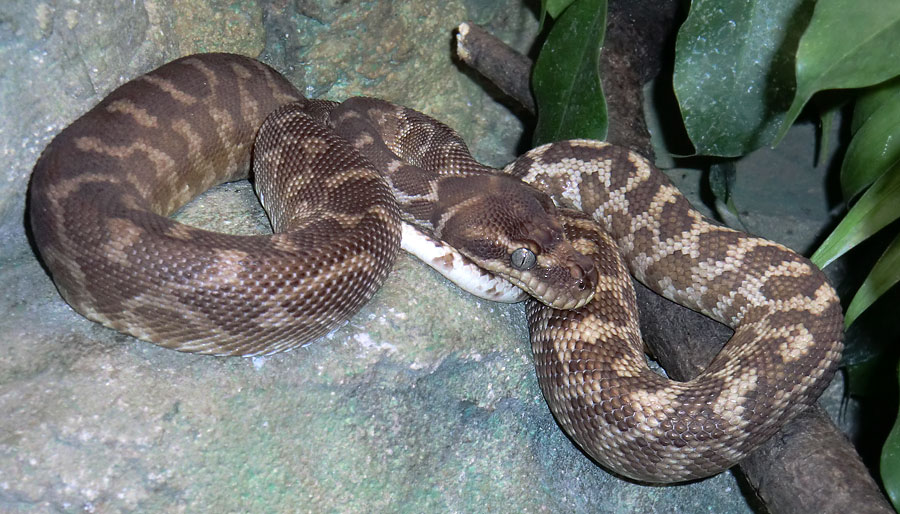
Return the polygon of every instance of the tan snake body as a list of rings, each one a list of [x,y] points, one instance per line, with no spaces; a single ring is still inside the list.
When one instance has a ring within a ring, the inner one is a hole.
[[[53,139],[34,168],[30,192],[30,226],[41,256],[64,299],[84,316],[127,334],[178,350],[225,355],[270,353],[298,346],[326,333],[359,309],[382,283],[398,251],[401,218],[455,246],[467,259],[540,297],[527,308],[539,381],[553,413],[572,438],[600,463],[628,477],[651,482],[670,482],[706,476],[731,467],[818,395],[833,373],[841,353],[841,310],[833,290],[814,265],[782,246],[706,222],[647,160],[623,149],[593,141],[560,142],[533,150],[499,173],[476,163],[454,131],[419,113],[374,99],[355,99],[342,103],[305,100],[280,74],[253,59],[227,54],[205,54],[177,60],[120,87]],[[626,264],[637,277],[659,293],[735,327],[736,333],[709,368],[691,383],[671,382],[646,367]],[[255,185],[276,233],[268,236],[226,236],[183,225],[166,217],[199,193],[217,183],[246,177],[252,160]],[[535,190],[511,176],[522,177],[548,194]]]

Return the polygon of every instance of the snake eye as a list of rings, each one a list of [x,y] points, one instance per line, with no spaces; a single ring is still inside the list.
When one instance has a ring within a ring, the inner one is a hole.
[[[534,267],[536,263],[536,257],[534,253],[527,248],[522,247],[513,251],[510,257],[510,263],[513,268],[521,271],[528,270]]]

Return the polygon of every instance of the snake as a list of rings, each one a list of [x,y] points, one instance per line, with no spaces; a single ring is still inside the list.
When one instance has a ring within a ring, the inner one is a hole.
[[[64,301],[84,317],[136,338],[181,351],[219,355],[267,355],[307,344],[340,326],[374,295],[388,274],[411,225],[426,241],[455,250],[427,258],[436,270],[460,264],[492,280],[480,294],[515,301],[527,292],[526,314],[539,386],[560,427],[588,456],[613,473],[639,482],[672,483],[710,476],[732,467],[818,397],[836,370],[842,351],[842,312],[837,296],[822,272],[808,260],[780,244],[727,228],[703,217],[649,160],[627,149],[600,141],[572,140],[540,145],[501,170],[479,165],[455,131],[422,113],[375,98],[352,98],[340,103],[307,99],[279,72],[250,57],[217,53],[182,57],[123,84],[54,137],[34,166],[28,196],[28,222],[37,252]],[[629,273],[658,293],[732,327],[735,333],[704,372],[688,382],[676,382],[651,369],[638,326],[638,312]],[[215,184],[250,177],[273,228],[272,234],[240,235],[217,233],[175,222],[169,215]]]

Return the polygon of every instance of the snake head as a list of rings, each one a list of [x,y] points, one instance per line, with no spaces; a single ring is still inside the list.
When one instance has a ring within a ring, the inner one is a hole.
[[[442,201],[435,225],[437,235],[483,268],[506,279],[546,305],[559,309],[577,309],[591,300],[598,281],[598,272],[591,258],[579,253],[566,238],[563,225],[556,215],[557,210],[551,199],[545,194],[512,177],[499,175],[488,175],[442,181],[440,195]]]

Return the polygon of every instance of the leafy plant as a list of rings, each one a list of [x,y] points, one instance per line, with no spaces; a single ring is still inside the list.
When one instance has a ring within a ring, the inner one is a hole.
[[[848,128],[852,134],[841,168],[841,189],[849,211],[811,258],[823,268],[877,233],[893,237],[848,306],[845,321],[847,327],[900,280],[900,238],[896,221],[900,218],[900,2],[893,0],[756,0],[729,2],[722,0],[693,0],[688,15],[678,32],[674,58],[673,88],[687,133],[698,154],[735,159],[765,145],[776,145],[805,109],[817,112],[823,125],[831,124],[837,111],[852,104],[853,115]],[[539,109],[535,141],[541,142],[568,137],[596,137],[607,130],[605,103],[577,98],[582,93],[570,84],[589,80],[587,94],[601,96],[597,63],[602,43],[606,4],[603,0],[542,0],[543,13],[555,19],[535,66],[533,85]],[[900,417],[882,452],[882,479],[894,506],[900,508]],[[727,179],[715,188],[727,204],[729,186]],[[565,132],[561,120],[577,128]]]
[[[562,13],[549,33],[534,66],[532,78],[536,103],[541,114],[538,119],[533,142],[535,146],[553,141],[576,138],[605,139],[607,131],[607,113],[599,72],[599,58],[605,33],[606,17],[606,0],[580,0],[576,2],[557,0],[544,0],[544,6],[553,17]]]
[[[841,169],[841,183],[844,196],[847,200],[859,197],[842,221],[814,254],[812,260],[821,266],[826,266],[858,244],[900,217],[900,82],[892,80],[865,93],[857,99],[851,127],[853,137],[848,147]],[[847,309],[845,322],[848,326],[880,296],[900,280],[900,235],[894,239],[874,266]],[[894,59],[900,58],[900,51],[895,49]],[[900,8],[897,15],[900,27]]]

